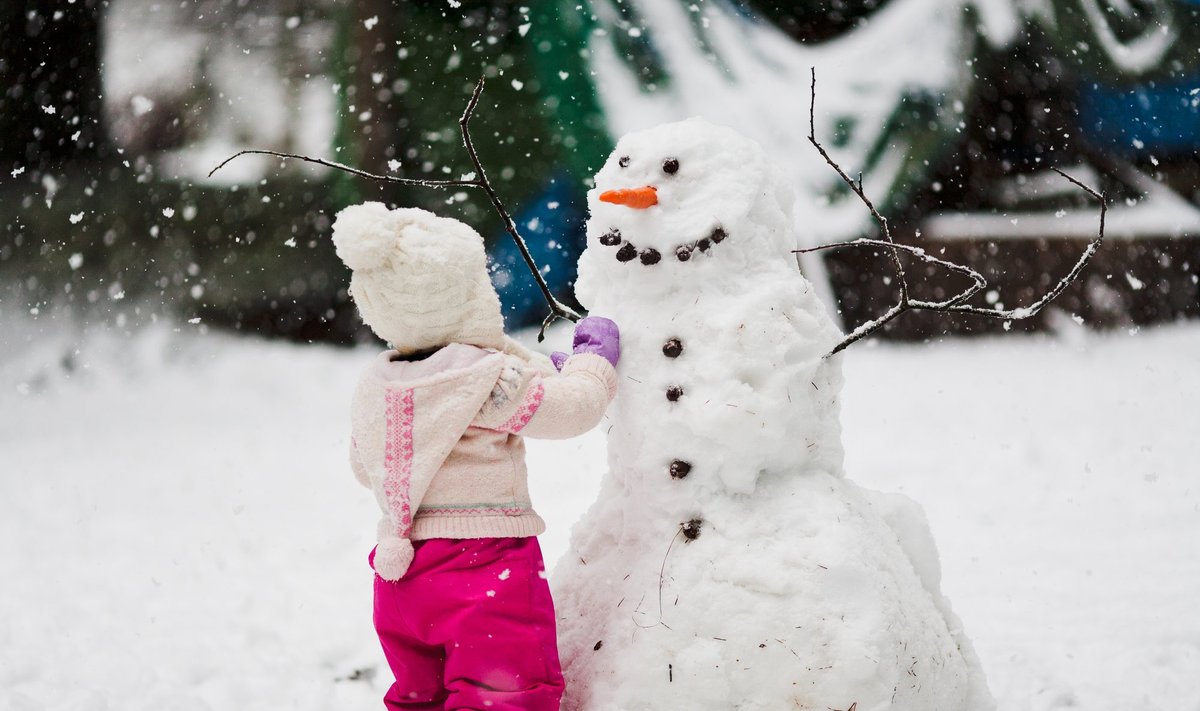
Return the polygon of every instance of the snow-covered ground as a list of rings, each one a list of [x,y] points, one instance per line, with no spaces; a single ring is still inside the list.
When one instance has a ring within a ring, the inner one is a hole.
[[[355,378],[372,353],[198,334],[196,326],[156,326],[129,336],[3,319],[0,355],[0,709],[207,710],[378,708],[387,673],[370,626],[370,574],[365,561],[378,512],[345,465],[348,399]],[[1200,325],[1190,324],[1127,334],[952,341],[932,346],[860,345],[847,352],[844,421],[849,475],[867,487],[906,492],[925,506],[942,551],[945,589],[973,637],[1003,711],[1200,709],[1200,339]],[[542,542],[551,563],[565,550],[569,528],[592,498],[605,458],[600,432],[578,440],[530,446],[535,502],[551,525]]]

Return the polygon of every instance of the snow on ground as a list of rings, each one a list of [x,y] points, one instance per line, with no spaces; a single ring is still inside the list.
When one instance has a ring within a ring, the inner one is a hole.
[[[5,320],[0,341],[0,668],[0,709],[181,710],[379,708],[387,673],[370,626],[370,573],[365,560],[376,514],[368,493],[357,486],[344,461],[349,391],[373,352],[258,341],[159,325],[131,335]],[[1200,419],[1200,324],[1124,334],[960,340],[930,346],[860,345],[847,352],[844,415],[848,473],[863,485],[907,493],[925,506],[943,554],[944,586],[973,637],[1003,711],[1200,709],[1200,487],[1195,436]],[[582,439],[530,446],[535,501],[551,527],[542,542],[551,562],[565,550],[568,529],[592,498],[605,458],[601,431]]]

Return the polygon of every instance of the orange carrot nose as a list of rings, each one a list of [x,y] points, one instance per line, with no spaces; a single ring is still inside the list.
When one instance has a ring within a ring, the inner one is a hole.
[[[609,190],[600,194],[599,201],[622,205],[637,209],[644,209],[656,205],[658,201],[656,188],[652,186],[639,187],[641,188]]]

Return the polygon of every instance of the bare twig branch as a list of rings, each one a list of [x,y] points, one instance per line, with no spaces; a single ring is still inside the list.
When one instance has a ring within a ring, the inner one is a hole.
[[[284,159],[293,159],[324,166],[374,181],[433,188],[471,187],[481,189],[486,193],[493,207],[504,223],[506,230],[515,242],[526,264],[538,285],[550,309],[550,313],[544,321],[538,336],[539,341],[544,339],[545,331],[556,319],[579,320],[582,316],[555,298],[547,285],[514,221],[488,180],[471,138],[468,125],[478,104],[486,80],[482,76],[477,83],[459,122],[463,142],[475,170],[475,177],[452,180],[418,179],[376,174],[333,161],[298,154],[266,150],[243,150],[224,160],[209,173],[209,177],[239,156],[250,154],[270,155]]]
[[[900,301],[892,307],[882,316],[862,324],[849,334],[826,357],[836,354],[855,342],[866,337],[907,310],[925,309],[930,310],[949,310],[973,296],[987,286],[986,279],[978,272],[972,268],[932,256],[922,249],[899,243],[868,239],[859,239],[851,241],[829,244],[795,251],[803,253],[863,246],[874,246],[885,247],[892,250],[901,250],[914,255],[926,262],[939,265],[972,279],[972,285],[948,299],[938,302],[919,301],[908,298],[902,293]]]
[[[658,576],[658,620],[652,624],[648,625],[643,625],[634,618],[633,623],[641,629],[649,629],[661,625],[666,626],[663,622],[664,615],[662,597],[665,578],[665,569],[669,555],[675,543],[684,532],[684,527],[681,523],[675,534],[672,538],[664,555]],[[636,616],[637,610],[634,611]]]
[[[484,86],[485,78],[481,77],[474,88],[471,98],[459,121],[460,129],[465,148],[476,170],[478,184],[488,196],[494,208],[504,222],[506,230],[515,241],[521,254],[534,277],[550,309],[550,313],[544,321],[538,336],[539,341],[544,339],[545,331],[558,317],[574,321],[580,320],[580,315],[556,299],[551,293],[524,240],[519,233],[513,220],[501,202],[499,197],[488,181],[482,164],[475,149],[468,127],[469,122],[477,105]]]
[[[452,180],[418,179],[376,174],[336,162],[304,155],[263,149],[246,149],[238,152],[227,158],[211,170],[207,176],[210,177],[226,165],[242,155],[255,154],[274,156],[285,159],[295,159],[328,167],[364,178],[376,181],[435,188],[464,187],[482,187],[481,181],[477,179],[470,180],[466,179]]]
[[[860,171],[857,183],[840,168],[832,159],[817,139],[815,133],[815,94],[816,79],[815,66],[811,70],[810,99],[810,133],[808,137],[810,142],[850,188],[864,203],[879,224],[885,241],[893,245],[891,252],[893,263],[896,269],[901,292],[901,304],[908,301],[908,289],[905,272],[899,257],[899,252],[894,247],[894,240],[890,232],[888,221],[876,208],[870,199],[866,195],[863,188],[863,176]]]
[[[923,310],[947,313],[964,313],[1009,321],[1026,319],[1035,315],[1074,282],[1103,242],[1107,208],[1107,196],[1086,185],[1057,168],[1052,169],[1100,203],[1099,227],[1097,236],[1090,242],[1070,271],[1049,291],[1031,305],[1006,310],[984,308],[963,303],[988,286],[986,279],[974,268],[929,255],[925,250],[895,242],[886,219],[865,194],[861,172],[857,182],[848,176],[828,154],[815,135],[815,67],[812,71],[809,140],[832,168],[867,207],[880,227],[884,240],[861,239],[824,245],[795,251],[799,253],[864,246],[874,246],[888,249],[897,272],[900,291],[899,300],[882,315],[858,326],[825,356],[831,356],[875,332],[892,320],[907,311]],[[973,285],[943,301],[920,300],[911,298],[904,268],[899,256],[902,251],[970,278]]]

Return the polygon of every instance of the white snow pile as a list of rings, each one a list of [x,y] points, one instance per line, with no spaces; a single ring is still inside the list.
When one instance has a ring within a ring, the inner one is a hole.
[[[97,327],[82,332],[42,315],[35,321],[0,313],[0,644],[0,709],[127,711],[321,711],[377,708],[390,679],[371,625],[371,573],[365,562],[377,509],[346,466],[349,396],[373,349],[306,347],[161,325],[134,333]],[[886,344],[847,351],[841,409],[849,472],[867,486],[909,494],[924,505],[941,548],[946,590],[965,619],[1003,711],[1171,711],[1200,708],[1200,614],[1200,488],[1195,477],[1197,396],[1200,391],[1200,326],[1187,324],[1129,335],[1081,333],[1076,342],[1046,337],[981,338],[921,346]],[[541,542],[551,564],[567,550],[567,529],[597,496],[609,421],[585,438],[528,444],[533,500],[550,527]],[[707,541],[708,529],[691,545],[676,540],[666,572]],[[664,591],[665,622],[672,624],[675,596]],[[546,345],[562,349],[570,334],[551,334]],[[656,587],[642,606],[657,617]],[[661,540],[654,569],[661,565],[668,541]]]
[[[940,592],[937,554],[919,508],[900,496],[878,501],[843,477],[839,414],[840,358],[822,359],[841,336],[796,264],[791,190],[756,144],[730,130],[693,119],[629,135],[620,140],[589,195],[588,247],[581,259],[577,294],[592,313],[614,318],[623,330],[619,391],[609,414],[609,467],[597,501],[575,529],[571,548],[554,575],[569,710],[697,708],[753,710],[841,708],[979,710],[993,705],[973,649]],[[645,208],[623,203],[616,190],[652,190],[657,203]]]

